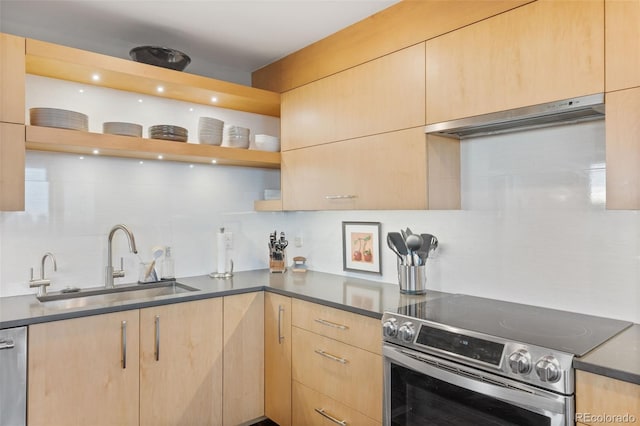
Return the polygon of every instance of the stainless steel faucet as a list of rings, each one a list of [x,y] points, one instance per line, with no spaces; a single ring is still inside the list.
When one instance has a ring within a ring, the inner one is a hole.
[[[113,237],[117,230],[122,230],[128,238],[129,248],[132,253],[137,254],[137,250],[134,237],[131,231],[124,225],[118,224],[111,229],[108,236],[108,261],[105,273],[105,287],[110,288],[114,288],[114,278],[120,278],[125,276],[123,265],[123,258],[121,258],[120,270],[114,270],[112,260],[112,243]]]
[[[32,288],[38,287],[37,295],[38,297],[46,295],[46,287],[50,285],[50,280],[45,278],[45,262],[48,257],[52,258],[53,264],[53,270],[57,272],[57,264],[55,256],[52,253],[48,252],[43,255],[41,262],[41,274],[40,279],[33,279],[33,268],[30,269],[30,276],[29,287]]]

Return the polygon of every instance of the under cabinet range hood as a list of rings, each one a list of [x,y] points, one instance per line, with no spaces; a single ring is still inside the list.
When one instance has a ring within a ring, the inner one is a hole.
[[[542,104],[492,113],[428,125],[425,128],[425,133],[432,134],[459,139],[471,137],[519,131],[555,125],[603,119],[605,114],[604,93],[595,94]]]

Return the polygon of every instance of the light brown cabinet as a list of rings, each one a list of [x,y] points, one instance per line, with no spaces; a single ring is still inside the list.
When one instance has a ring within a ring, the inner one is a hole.
[[[606,192],[607,196],[606,205],[607,209],[640,209],[640,87],[631,89],[606,93]]]
[[[25,126],[21,124],[8,123],[0,122],[0,211],[19,211],[24,210],[25,206]]]
[[[24,59],[26,42],[24,38],[4,33],[0,33],[0,94],[0,122],[21,124],[25,124],[25,95],[24,91],[25,79],[25,63]]]
[[[433,123],[590,94],[604,92],[604,1],[567,1],[539,0],[427,41],[426,46],[426,90],[427,94],[426,123]]]
[[[424,42],[382,57],[289,91],[282,94],[282,114],[281,127],[282,149],[284,151],[381,133],[424,125],[425,93],[425,81]]]
[[[123,425],[137,425],[139,412],[139,312],[135,310],[33,325],[29,326],[28,379],[28,422],[30,426],[45,425]]]
[[[413,209],[455,209],[460,207],[460,184],[459,141],[432,136],[426,137],[422,128],[420,127],[302,149],[283,152],[281,176],[283,210],[290,210]]]
[[[291,376],[291,298],[273,293],[265,292],[264,299],[264,327],[265,345],[264,354],[265,370],[264,374],[265,378],[265,415],[280,426],[292,426],[291,413],[292,387]],[[295,424],[305,424],[296,422]]]
[[[576,374],[576,420],[588,425],[604,423],[621,426],[640,420],[640,385],[622,381],[578,370]],[[598,420],[596,416],[605,416],[609,416],[609,419]],[[629,419],[635,419],[630,423]]]
[[[382,361],[381,350],[382,340],[380,334],[379,320],[304,301],[292,299],[292,412],[293,424],[330,424],[331,420],[345,421],[349,424],[380,424],[382,420]]]
[[[208,299],[203,300],[80,318],[29,326],[29,360],[28,413],[29,425],[135,425],[222,424],[222,299]]]
[[[640,86],[640,0],[605,0],[605,41],[606,63],[606,92]]]
[[[224,359],[223,388],[223,424],[231,426],[246,423],[264,415],[264,292],[255,292],[224,297],[223,355]]]
[[[172,425],[187,424],[218,425],[222,423],[222,320],[222,298],[211,299],[153,307],[140,310],[140,425]]]

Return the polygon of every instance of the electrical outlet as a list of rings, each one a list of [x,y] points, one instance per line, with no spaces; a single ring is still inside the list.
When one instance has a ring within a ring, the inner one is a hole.
[[[295,247],[299,248],[303,246],[303,238],[301,234],[295,236],[294,243]]]
[[[233,233],[229,231],[226,231],[224,234],[225,248],[228,249],[233,249]]]

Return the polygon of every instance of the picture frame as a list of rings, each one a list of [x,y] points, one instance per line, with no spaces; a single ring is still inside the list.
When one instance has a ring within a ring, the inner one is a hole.
[[[382,303],[382,288],[362,285],[350,282],[345,282],[343,289],[343,300],[346,305],[377,312],[381,311]]]
[[[343,271],[363,272],[382,275],[381,258],[381,246],[380,235],[381,227],[380,222],[342,222],[343,256]]]

